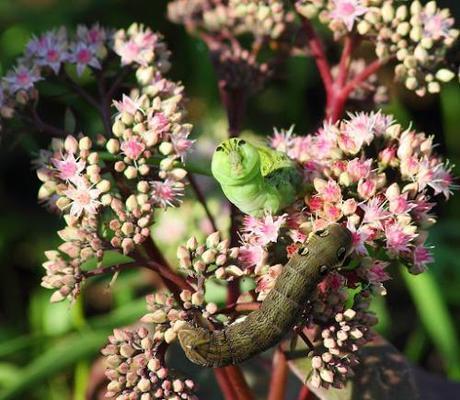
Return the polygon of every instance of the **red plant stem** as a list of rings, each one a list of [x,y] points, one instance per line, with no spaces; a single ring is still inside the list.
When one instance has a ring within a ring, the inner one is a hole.
[[[312,400],[313,398],[312,393],[309,389],[308,386],[304,385],[299,392],[299,394],[297,400]]]
[[[230,382],[236,394],[235,400],[253,400],[254,396],[251,391],[248,385],[240,368],[237,366],[230,366],[224,367],[225,371]]]
[[[225,400],[233,400],[237,399],[237,396],[233,389],[226,372],[224,368],[216,368],[213,370],[216,378],[216,380],[220,388]]]
[[[353,36],[349,35],[345,37],[344,46],[339,64],[339,70],[337,78],[335,88],[335,92],[337,89],[341,90],[345,84],[348,77],[349,69],[351,61],[351,57],[354,49],[358,40],[358,39]]]
[[[372,75],[378,71],[388,60],[383,60],[377,59],[370,64],[359,74],[343,88],[341,96],[348,98],[351,92],[357,88],[360,84],[366,80]]]
[[[327,98],[329,102],[329,100],[333,90],[333,80],[331,71],[323,46],[322,41],[316,33],[310,21],[306,18],[302,18],[303,28],[306,34],[309,48],[310,48],[311,54],[314,58],[321,77],[325,88]]]
[[[344,111],[345,105],[351,93],[372,75],[378,71],[388,60],[376,60],[370,64],[359,74],[336,93],[335,92],[330,103],[328,104],[326,118],[332,122],[336,122],[339,118],[340,119]]]
[[[205,198],[202,192],[193,175],[194,174],[188,174],[188,179],[192,188],[194,191],[198,200],[201,204],[206,214],[214,232],[218,231],[218,229],[215,220],[210,211]]]
[[[281,400],[285,397],[286,386],[288,374],[288,365],[284,353],[279,349],[277,349],[274,355],[273,360],[273,366],[268,398],[268,400]]]

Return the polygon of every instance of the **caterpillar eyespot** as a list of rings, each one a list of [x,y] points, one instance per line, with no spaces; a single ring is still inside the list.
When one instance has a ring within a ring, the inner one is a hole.
[[[313,236],[309,241],[307,250],[304,255],[294,254],[286,265],[277,279],[274,287],[269,293],[258,310],[251,313],[241,322],[235,322],[221,330],[213,331],[187,323],[178,333],[179,342],[189,360],[199,365],[209,367],[220,367],[232,364],[238,364],[271,347],[278,343],[289,330],[298,322],[312,293],[322,278],[322,274],[341,264],[338,254],[343,255],[343,248],[346,255],[352,248],[352,237],[350,231],[337,224],[329,226],[329,233],[327,237]]]
[[[238,208],[244,213],[255,216],[262,216],[266,211],[275,214],[293,202],[301,193],[302,176],[296,163],[285,154],[266,147],[255,146],[242,139],[232,138],[221,143],[214,152],[211,167],[213,176],[219,182],[226,197]]]
[[[298,252],[298,254],[300,254],[302,256],[306,256],[308,253],[309,252],[308,247],[301,247]]]

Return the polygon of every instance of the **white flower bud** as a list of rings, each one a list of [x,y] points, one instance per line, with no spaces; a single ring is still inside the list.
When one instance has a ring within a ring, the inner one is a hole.
[[[127,179],[135,179],[137,176],[137,170],[136,168],[132,166],[129,166],[125,169],[124,174]]]
[[[452,80],[455,76],[455,73],[448,69],[444,68],[437,71],[436,75],[436,79],[437,79],[442,82],[448,82]]]
[[[88,137],[84,137],[80,139],[79,144],[79,149],[83,151],[86,150],[90,150],[92,146],[92,142],[90,138]]]

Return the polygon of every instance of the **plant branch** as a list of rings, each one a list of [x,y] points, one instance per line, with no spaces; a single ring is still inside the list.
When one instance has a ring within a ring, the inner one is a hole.
[[[102,267],[94,269],[87,271],[83,271],[82,274],[84,278],[89,278],[106,274],[119,272],[123,270],[133,268],[137,268],[141,266],[137,263],[127,263],[125,264],[118,264],[108,267]]]
[[[99,111],[100,111],[100,105],[94,97],[82,87],[73,80],[63,68],[62,67],[61,71],[60,75],[59,75],[65,84],[69,87],[89,104],[95,108]]]
[[[276,400],[283,399],[285,395],[286,387],[288,372],[288,365],[284,353],[279,349],[277,349],[274,355],[273,360],[273,366],[268,398],[268,400]]]
[[[113,97],[120,86],[124,79],[131,71],[132,70],[130,65],[127,65],[122,68],[122,70],[115,79],[112,84],[108,90],[106,94],[107,99],[110,101]]]
[[[299,392],[299,394],[297,400],[311,400],[313,399],[312,394],[308,387],[309,386],[304,385]]]
[[[191,186],[195,193],[198,200],[201,204],[206,214],[214,232],[218,231],[218,229],[215,220],[210,211],[205,198],[194,177],[191,173],[187,176]]]
[[[215,375],[216,380],[220,388],[225,400],[233,400],[237,399],[237,397],[231,384],[226,372],[224,368],[215,368],[213,371]]]
[[[71,134],[66,131],[48,123],[42,120],[37,111],[35,107],[31,107],[31,112],[32,118],[25,115],[19,116],[24,120],[31,124],[41,133],[46,133],[52,136],[57,137],[64,137]]]
[[[307,42],[311,52],[311,54],[314,58],[325,88],[327,99],[329,100],[333,90],[333,80],[331,70],[323,46],[322,41],[316,33],[310,21],[306,18],[302,18],[302,25],[307,37]]]
[[[346,83],[348,77],[350,64],[351,64],[351,57],[354,49],[359,41],[357,37],[350,34],[345,37],[343,50],[341,56],[340,62],[339,63],[338,74],[336,82],[336,86],[335,90],[339,89],[340,91]]]
[[[225,371],[230,382],[231,383],[236,394],[235,400],[253,400],[255,398],[250,389],[240,368],[233,365],[231,366],[224,367]]]

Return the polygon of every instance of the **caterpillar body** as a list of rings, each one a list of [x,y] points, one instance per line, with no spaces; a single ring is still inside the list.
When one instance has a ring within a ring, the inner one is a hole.
[[[325,272],[340,265],[348,255],[352,245],[352,237],[350,232],[345,228],[337,224],[332,224],[324,231],[313,234],[306,245],[292,256],[277,279],[276,284],[262,303],[260,309],[252,312],[242,322],[236,322],[221,330],[211,331],[201,327],[196,327],[189,323],[179,331],[178,336],[180,344],[189,360],[199,365],[209,367],[220,367],[232,364],[238,364],[271,347],[278,343],[283,337],[297,322],[309,298]]]
[[[266,211],[275,214],[292,203],[298,196],[301,191],[302,177],[297,165],[285,154],[266,147],[255,146],[240,138],[232,138],[221,143],[216,149],[213,156],[211,168],[213,175],[220,184],[224,193],[229,200],[244,213],[254,216],[262,216]]]

